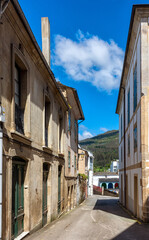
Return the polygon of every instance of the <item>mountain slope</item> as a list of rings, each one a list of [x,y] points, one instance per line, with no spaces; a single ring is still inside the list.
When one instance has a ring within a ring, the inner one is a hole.
[[[91,138],[85,139],[79,142],[80,146],[90,151],[94,154],[95,159],[94,164],[97,167],[105,167],[105,165],[110,164],[111,160],[118,159],[118,145],[119,131],[117,130],[113,130],[102,134],[100,134],[96,136]]]

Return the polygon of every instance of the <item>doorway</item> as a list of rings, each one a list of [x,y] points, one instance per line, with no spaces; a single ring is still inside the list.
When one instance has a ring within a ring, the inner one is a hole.
[[[138,209],[137,211],[138,207],[138,177],[136,176],[134,176],[134,214],[137,218]]]
[[[123,174],[121,174],[121,202],[123,205]]]
[[[58,215],[60,213],[61,209],[61,167],[59,164],[58,169]]]
[[[24,231],[24,185],[25,167],[25,161],[19,158],[15,158],[13,159],[12,168],[12,239],[16,238],[19,235]]]
[[[42,212],[42,224],[43,226],[47,224],[47,215],[48,211],[47,202],[47,189],[48,191],[47,187],[47,183],[49,170],[49,165],[45,163],[43,165],[43,197]]]

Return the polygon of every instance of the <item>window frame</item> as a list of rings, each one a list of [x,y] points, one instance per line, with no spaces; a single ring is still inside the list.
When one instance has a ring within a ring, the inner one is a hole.
[[[133,138],[134,148],[134,152],[137,152],[138,144],[138,135],[137,131],[138,133],[137,124],[136,122],[133,129]],[[136,128],[136,132],[135,134],[135,130]],[[136,140],[135,138],[136,135]],[[136,141],[136,145],[135,143]]]
[[[133,112],[135,112],[137,107],[137,62],[136,62],[134,67],[133,74]]]
[[[127,118],[128,126],[130,122],[130,86],[127,93],[127,114],[128,112]]]
[[[68,151],[68,167],[70,170],[71,166],[71,153],[69,149]]]

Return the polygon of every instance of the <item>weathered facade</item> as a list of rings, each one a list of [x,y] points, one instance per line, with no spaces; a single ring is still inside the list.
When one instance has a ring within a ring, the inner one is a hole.
[[[0,31],[0,101],[5,110],[6,120],[3,127],[3,203],[2,230],[4,240],[15,239],[18,235],[21,237],[38,229],[56,218],[58,215],[67,210],[68,206],[66,198],[68,194],[65,181],[65,174],[73,176],[73,182],[76,177],[76,172],[73,167],[70,174],[67,169],[63,170],[68,158],[68,147],[72,148],[77,157],[77,148],[72,145],[68,146],[68,133],[67,129],[68,121],[68,112],[70,108],[64,96],[58,86],[49,65],[50,61],[50,56],[43,55],[39,47],[20,7],[17,0],[11,0],[1,18]],[[43,38],[50,37],[44,35],[44,28],[48,23],[46,18],[42,20]],[[75,186],[75,181],[71,185]],[[74,137],[72,136],[71,142]]]
[[[84,120],[84,116],[76,89],[66,86],[60,83],[58,83],[59,87],[61,90],[69,106],[69,110],[67,113],[67,119],[65,128],[67,133],[66,141],[65,146],[66,146],[65,151],[66,158],[65,161],[65,190],[66,188],[65,195],[65,204],[67,207],[68,211],[73,208],[77,205],[77,196],[76,198],[77,190],[77,173],[78,153],[78,120]]]
[[[148,72],[149,65],[149,54],[148,56],[149,40],[148,36],[149,30],[149,5],[134,5],[133,7],[127,43],[122,75],[117,106],[116,112],[119,114],[119,149],[120,171],[119,169],[120,177],[120,202],[124,205],[136,216],[144,221],[149,221],[149,201],[148,203],[149,189],[149,107],[149,70]]]
[[[81,174],[85,175],[87,176],[86,185],[87,183],[86,189],[87,187],[86,191],[86,195],[89,196],[93,195],[93,167],[94,157],[92,153],[84,149],[79,146],[78,153],[78,173]]]

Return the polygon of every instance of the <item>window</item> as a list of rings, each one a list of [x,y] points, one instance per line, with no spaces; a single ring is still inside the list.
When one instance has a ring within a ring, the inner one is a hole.
[[[93,170],[93,160],[91,156],[90,159],[90,170]]]
[[[63,118],[59,117],[59,151],[61,154],[62,150],[62,119]]]
[[[121,115],[121,139],[122,137],[122,113]]]
[[[138,150],[137,149],[137,125],[135,125],[134,130],[134,151]]]
[[[128,156],[130,156],[130,135],[128,135]]]
[[[121,163],[123,160],[123,156],[122,145],[121,148]]]
[[[130,121],[130,89],[128,90],[127,99],[127,104],[128,116],[128,120],[127,118],[128,121],[128,125]]]
[[[74,158],[75,170],[77,165],[76,160],[76,156],[75,154]]]
[[[71,131],[71,111],[69,109],[68,114],[68,130]]]
[[[24,134],[24,110],[21,105],[22,105],[21,102],[21,94],[24,94],[21,91],[21,72],[20,68],[16,65],[15,66],[15,119],[16,131],[17,131],[22,134]]]
[[[47,98],[46,96],[45,101],[45,146],[47,146],[48,148],[49,142],[49,138],[48,140],[49,133],[49,129],[50,115],[50,103],[48,99]]]
[[[70,151],[68,151],[68,168],[70,168],[70,160],[71,156]]]
[[[75,119],[74,124],[74,131],[75,137],[75,141],[77,141],[77,121]]]
[[[133,96],[134,100],[133,98],[134,102],[134,112],[135,112],[137,105],[137,65],[136,63],[133,75],[133,79],[134,89],[134,94]]]

